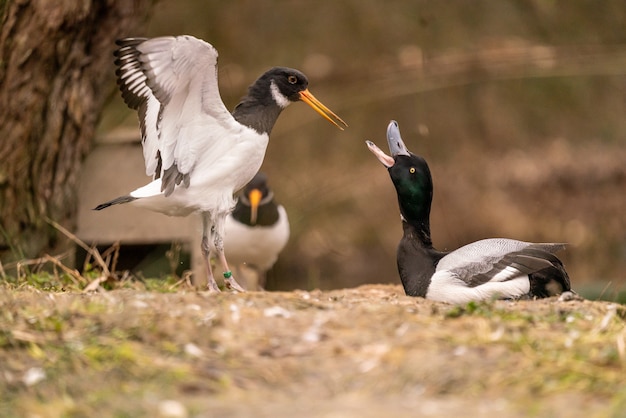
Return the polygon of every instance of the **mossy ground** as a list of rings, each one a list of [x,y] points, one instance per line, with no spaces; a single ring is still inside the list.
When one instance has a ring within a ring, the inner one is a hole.
[[[617,417],[626,415],[626,309],[623,305],[590,301],[559,302],[555,299],[510,302],[502,301],[454,306],[404,296],[400,286],[372,285],[333,291],[251,292],[243,294],[199,292],[182,285],[129,282],[124,286],[85,294],[60,282],[41,291],[41,285],[8,283],[0,286],[0,415],[4,417],[143,416],[288,416],[337,417],[486,415],[519,416]]]

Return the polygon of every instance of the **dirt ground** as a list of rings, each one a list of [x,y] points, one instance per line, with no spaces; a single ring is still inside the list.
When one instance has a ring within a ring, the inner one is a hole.
[[[545,300],[508,302],[504,301],[454,306],[404,296],[400,286],[370,285],[351,289],[328,291],[260,292],[211,294],[182,289],[172,293],[127,289],[89,293],[51,293],[30,288],[12,289],[0,286],[0,417],[144,416],[171,417],[375,417],[386,416],[617,417],[626,416],[626,307],[606,302]]]

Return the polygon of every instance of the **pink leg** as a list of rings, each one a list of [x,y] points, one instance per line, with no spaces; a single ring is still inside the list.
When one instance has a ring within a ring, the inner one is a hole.
[[[202,252],[207,273],[207,287],[209,291],[214,292],[221,292],[214,277],[211,266],[210,257],[210,248],[208,242],[208,238],[205,236],[203,236],[201,246]]]
[[[224,214],[220,214],[215,218],[215,222],[211,230],[211,234],[213,238],[214,247],[221,265],[223,269],[224,281],[225,286],[233,290],[241,292],[245,292],[245,290],[242,286],[238,284],[234,277],[232,276],[232,272],[229,267],[224,252],[223,238],[224,228],[224,223],[227,215],[225,212]]]
[[[218,249],[218,256],[222,265],[224,272],[224,282],[227,287],[234,290],[241,292],[245,292],[245,289],[240,285],[238,283],[232,275],[232,271],[229,268],[224,253],[223,248],[222,250]]]

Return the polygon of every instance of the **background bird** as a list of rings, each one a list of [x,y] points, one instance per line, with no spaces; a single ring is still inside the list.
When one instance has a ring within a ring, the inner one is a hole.
[[[97,206],[97,211],[115,204],[130,204],[174,216],[186,216],[194,212],[201,213],[203,234],[201,244],[208,278],[208,289],[219,292],[209,261],[214,252],[222,266],[225,285],[229,288],[244,291],[233,276],[225,256],[223,240],[225,219],[235,205],[233,194],[245,186],[259,169],[263,161],[271,130],[283,109],[293,102],[304,101],[326,119],[341,129],[346,123],[316,99],[308,90],[308,80],[305,75],[294,69],[279,67],[271,68],[254,82],[231,114],[227,110],[219,96],[217,74],[217,52],[211,44],[187,35],[174,37],[142,38],[129,38],[118,41],[119,48],[115,53],[119,86],[125,103],[139,113],[146,174],[154,177],[152,182],[129,193]]]
[[[432,178],[428,165],[424,159],[408,151],[401,137],[397,122],[391,121],[387,130],[387,138],[391,156],[386,155],[372,141],[366,141],[368,148],[388,170],[392,181],[396,189],[404,233],[397,250],[397,264],[401,280],[407,295],[416,296],[452,303],[466,303],[470,301],[494,298],[547,297],[570,291],[570,281],[561,261],[553,254],[566,246],[558,243],[531,243],[504,238],[486,239],[471,243],[451,252],[440,252],[433,247],[430,234],[430,213],[433,190]]]
[[[287,213],[284,207],[275,201],[273,192],[267,184],[267,176],[260,171],[245,187],[240,195],[233,211],[226,219],[225,230],[224,247],[232,266],[238,274],[238,281],[248,290],[262,290],[265,285],[267,272],[276,262],[280,253],[288,242],[290,231]]]

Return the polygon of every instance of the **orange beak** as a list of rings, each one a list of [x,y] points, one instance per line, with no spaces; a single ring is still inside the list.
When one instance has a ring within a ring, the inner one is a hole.
[[[344,130],[343,124],[346,128],[348,125],[342,119],[329,109],[312,95],[307,88],[299,93],[300,99],[314,109],[318,113],[327,120],[333,124],[340,129]]]
[[[258,207],[260,202],[262,198],[262,194],[260,190],[254,189],[249,192],[248,198],[250,202],[251,209],[250,222],[253,225],[255,225],[257,221]]]

